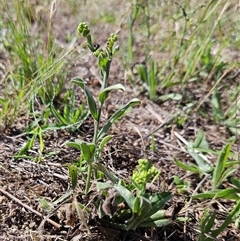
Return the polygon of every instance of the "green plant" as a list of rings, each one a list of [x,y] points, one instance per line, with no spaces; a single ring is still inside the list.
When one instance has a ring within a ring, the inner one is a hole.
[[[143,26],[141,26],[146,35],[146,38],[144,46],[144,59],[143,63],[139,64],[137,67],[137,73],[141,81],[146,84],[147,89],[150,97],[150,99],[154,100],[156,96],[158,77],[157,79],[158,70],[157,61],[153,60],[149,61],[151,57],[150,54],[150,45],[151,47],[150,40],[151,35],[150,26],[150,1],[140,1],[138,0],[133,3],[132,7],[132,11],[128,21],[129,31],[127,50],[127,56],[125,56],[126,65],[127,68],[135,62],[134,39],[135,38],[134,33],[134,28],[136,23],[139,18],[144,22]],[[134,73],[130,73],[130,77],[131,79]],[[143,15],[143,19],[141,18]]]
[[[154,135],[152,133],[151,138],[150,150],[154,152],[155,151],[157,150],[157,145],[156,144]]]
[[[182,180],[182,179],[175,175],[173,176],[174,182],[177,188],[179,193],[181,194],[188,190],[190,187],[190,182],[186,181],[187,180]]]
[[[207,45],[205,50],[204,50],[202,55],[200,59],[201,69],[202,67],[200,74],[201,76],[206,77],[209,75],[213,75],[214,78],[217,79],[222,75],[227,65],[228,64],[224,63],[221,57],[220,58],[221,54],[220,55],[221,50],[219,50],[219,53],[214,56],[212,56],[213,47],[213,43],[209,41],[208,45]]]
[[[224,112],[223,104],[225,100],[223,101],[220,90],[221,86],[217,87],[213,91],[212,95],[211,102],[213,113],[213,118],[216,123],[223,126],[227,126],[232,133],[236,135],[240,133],[238,128],[240,121],[240,119],[237,114],[239,110],[239,92],[240,86],[237,86],[237,88],[233,90],[230,90],[227,95],[228,97],[228,105],[229,107]]]
[[[157,81],[158,76],[157,78],[158,71],[157,68],[157,64],[155,60],[152,60],[148,67],[145,65],[139,65],[138,70],[138,74],[142,82],[147,84],[147,87],[150,99],[155,100],[156,96],[157,86],[158,79]]]
[[[220,188],[221,184],[229,177],[234,173],[237,171],[236,166],[238,163],[238,161],[227,161],[230,156],[230,148],[231,146],[232,145],[228,144],[219,152],[217,162],[214,168],[212,175],[211,184],[212,182],[212,190],[197,194],[193,195],[193,198],[223,198],[233,200],[238,200],[239,189],[237,188],[223,188],[225,189]]]
[[[200,129],[194,142],[195,143],[184,141],[187,145],[187,149],[188,153],[192,156],[196,163],[197,164],[193,164],[187,165],[179,160],[175,160],[176,165],[177,165],[183,169],[188,171],[209,177],[211,177],[212,191],[206,191],[202,193],[193,195],[193,198],[211,198],[220,197],[230,199],[237,199],[237,194],[236,189],[232,188],[221,189],[219,188],[226,179],[233,174],[236,170],[237,161],[227,161],[232,155],[230,150],[231,148],[232,140],[220,151],[214,151],[209,148],[204,132]],[[209,164],[208,157],[209,153],[213,153],[217,154],[217,161],[215,165]]]
[[[62,129],[66,129],[71,132],[76,131],[81,126],[84,121],[88,116],[89,112],[84,109],[85,104],[80,105],[76,110],[75,101],[75,95],[73,90],[67,90],[62,102],[63,106],[62,114],[54,107],[53,102],[50,106],[50,109],[46,108],[43,114],[36,112],[33,113],[34,121],[26,128],[25,133],[27,140],[19,151],[15,156],[15,159],[24,158],[32,159],[36,161],[41,161],[43,157],[43,153],[45,148],[43,133],[50,131],[54,131]],[[50,111],[59,122],[57,123],[49,123]],[[34,153],[32,149],[35,144],[39,145],[38,153]],[[46,153],[45,152],[46,156],[55,155],[55,151],[50,153]],[[29,155],[29,152],[33,153],[33,155]]]
[[[216,31],[218,26],[223,15],[226,10],[226,5],[221,7],[221,2],[210,1],[207,5],[199,5],[195,8],[193,12],[189,14],[187,14],[184,8],[178,4],[183,11],[183,15],[187,23],[193,16],[196,12],[197,9],[204,7],[205,10],[199,20],[197,28],[193,31],[190,37],[187,41],[188,45],[186,49],[181,56],[182,58],[186,57],[188,59],[185,61],[186,67],[186,71],[180,83],[184,84],[190,76],[194,75],[194,72],[198,71],[197,66],[201,60],[206,62],[207,58],[204,56],[208,56],[208,60],[214,59],[209,57],[210,51],[206,52],[206,49],[211,46],[211,38],[213,35],[214,31]],[[212,16],[213,18],[213,13],[218,12],[217,20],[214,25],[209,25],[209,30],[206,34],[206,20],[210,23]],[[218,63],[219,59],[217,56],[212,63],[211,65],[208,61],[208,66],[213,70]],[[205,33],[202,38],[195,41],[197,34],[201,34],[203,30]],[[183,31],[186,34],[186,24]],[[220,11],[218,11],[222,8],[222,11]]]
[[[197,136],[194,142],[189,142],[183,139],[182,140],[187,146],[187,150],[194,160],[195,160],[196,164],[191,163],[190,165],[187,165],[178,160],[175,160],[175,164],[185,170],[201,174],[208,173],[212,171],[213,171],[213,167],[208,163],[207,158],[208,143],[207,143],[205,135],[203,131],[199,130],[197,134]]]
[[[229,103],[231,103],[228,108],[228,109],[224,111],[224,115],[223,119],[221,123],[223,126],[227,126],[229,129],[236,137],[240,135],[240,118],[238,114],[237,114],[240,110],[240,97],[239,99],[240,93],[240,84],[237,88],[228,92],[229,99]]]
[[[202,190],[201,182],[198,186],[198,189],[201,189],[201,193],[195,193],[192,195],[192,199],[199,199],[203,198],[208,199],[222,198],[230,200],[236,200],[237,203],[221,225],[214,229],[216,217],[216,213],[212,213],[208,210],[205,211],[200,223],[200,230],[201,232],[198,237],[198,241],[208,241],[215,240],[220,233],[230,224],[234,222],[238,226],[239,218],[239,209],[240,201],[239,203],[240,184],[239,180],[233,177],[231,179],[232,186],[224,188],[222,184],[227,181],[227,179],[235,173],[237,169],[236,165],[240,164],[238,160],[228,160],[235,155],[231,152],[231,146],[234,140],[230,140],[229,143],[224,146],[221,151],[214,151],[209,148],[205,135],[203,131],[199,130],[196,138],[193,143],[188,142],[182,138],[181,139],[187,146],[187,151],[193,158],[195,160],[196,164],[187,165],[179,160],[175,160],[176,165],[177,165],[183,169],[194,173],[198,173],[202,176],[204,176],[202,180],[210,179],[211,183],[211,190]],[[217,161],[213,166],[208,160],[208,155],[213,154],[217,155]],[[184,180],[180,182],[179,178],[174,177],[175,184],[179,187],[179,184],[183,184]]]
[[[219,78],[228,65],[223,62],[221,55],[222,50],[226,47],[227,43],[226,39],[221,39],[221,46],[216,53],[215,42],[215,35],[222,35],[222,25],[225,19],[227,4],[222,2],[210,1],[206,4],[193,3],[193,5],[188,2],[182,5],[176,1],[174,6],[169,7],[168,2],[159,4],[151,1],[139,1],[132,3],[132,9],[128,24],[129,30],[128,44],[126,49],[125,66],[131,79],[134,72],[138,78],[144,82],[149,95],[152,100],[158,100],[157,90],[165,88],[170,88],[175,85],[180,86],[182,90],[181,94],[185,94],[185,86],[190,82],[205,78]],[[141,39],[136,38],[138,32],[135,26],[141,29]],[[135,52],[138,52],[138,59],[141,59],[140,63],[135,61]],[[172,23],[174,22],[176,29],[173,28]],[[144,56],[144,58],[139,58],[139,54]],[[163,26],[167,26],[166,30]],[[211,54],[214,50],[215,54]],[[133,70],[136,66],[137,70]],[[180,94],[178,90],[177,94]]]
[[[0,115],[0,124],[6,127],[12,124],[17,117],[22,114],[27,112],[31,114],[35,112],[34,100],[40,98],[42,103],[48,106],[61,92],[66,79],[66,75],[64,67],[65,63],[65,58],[71,51],[71,47],[65,52],[55,43],[51,28],[52,18],[56,9],[54,3],[51,9],[49,23],[47,29],[38,20],[39,16],[36,12],[34,5],[28,1],[17,1],[15,0],[10,3],[4,0],[3,7],[5,14],[3,18],[5,36],[1,39],[1,43],[6,51],[11,62],[17,64],[13,68],[9,67],[9,74],[5,77],[4,94],[1,98],[0,105],[0,109],[4,111]],[[42,39],[41,32],[47,32],[48,37],[47,41]],[[39,23],[35,26],[40,31],[33,31],[33,22]]]
[[[200,223],[200,230],[201,232],[198,237],[198,241],[209,241],[216,240],[219,234],[223,232],[226,227],[232,223],[239,217],[240,213],[240,201],[237,201],[236,205],[234,207],[230,213],[229,213],[225,219],[225,221],[217,228],[213,229],[215,223],[216,215],[215,213],[210,213],[209,210],[207,210],[205,211]]]
[[[92,177],[93,171],[96,179],[97,175],[97,171],[96,168],[93,168],[93,163],[99,163],[102,150],[105,145],[112,137],[111,135],[106,135],[108,131],[111,127],[113,123],[117,121],[129,108],[135,105],[140,103],[140,99],[133,99],[124,106],[117,110],[103,126],[104,127],[100,128],[101,115],[104,104],[110,92],[114,90],[119,90],[124,91],[125,89],[123,85],[119,84],[108,86],[108,81],[112,59],[119,49],[115,44],[117,40],[117,36],[113,33],[108,39],[106,49],[98,48],[100,49],[95,48],[92,42],[92,37],[89,29],[87,23],[80,23],[78,27],[78,31],[82,36],[86,38],[88,48],[96,57],[98,61],[98,66],[100,70],[100,75],[102,78],[102,88],[98,95],[98,102],[95,100],[93,95],[87,87],[82,79],[78,78],[74,78],[72,82],[80,87],[84,92],[86,96],[89,109],[94,121],[94,134],[92,142],[88,142],[77,140],[74,143],[69,141],[68,145],[76,148],[81,151],[81,155],[88,166],[88,170],[85,191],[87,193],[89,189]]]
[[[205,210],[202,219],[201,217],[200,226],[200,232],[201,232],[198,236],[198,241],[202,241],[209,240],[209,236],[207,239],[206,234],[208,235],[213,227],[214,226],[214,222],[216,217],[216,213],[210,213],[209,209]],[[217,237],[212,237],[215,238]],[[211,238],[210,239],[211,241]]]
[[[25,133],[27,140],[19,151],[15,156],[16,159],[21,158],[29,158],[38,161],[42,160],[45,148],[44,145],[43,133],[48,130],[58,129],[62,127],[63,123],[60,125],[49,124],[50,112],[49,108],[61,92],[66,79],[66,72],[64,68],[66,56],[72,51],[71,47],[64,52],[55,42],[51,27],[56,5],[54,5],[54,0],[51,10],[47,28],[39,21],[41,13],[37,14],[34,5],[28,1],[13,1],[10,3],[4,0],[2,6],[6,13],[3,18],[3,27],[6,32],[4,38],[1,38],[1,44],[7,52],[11,63],[16,63],[13,68],[9,67],[9,73],[4,80],[4,88],[0,100],[0,124],[1,130],[8,127],[21,115],[25,115],[31,118],[32,123],[25,129]],[[74,112],[72,107],[67,106],[62,117],[55,108],[51,109],[59,118],[69,125],[72,125],[68,128],[79,127],[81,123],[80,119],[85,117],[88,114],[80,107]],[[32,148],[35,144],[39,145],[38,152],[34,152]],[[41,32],[47,33],[47,41],[42,38]],[[32,31],[33,26],[33,22],[36,23],[36,28],[41,31]],[[70,106],[74,104],[74,97],[72,97]],[[49,153],[46,155],[51,155],[54,153]]]
[[[216,88],[213,93],[211,101],[213,112],[213,116],[216,122],[219,123],[221,122],[223,118],[223,114],[221,106],[221,99],[219,91]]]
[[[37,161],[41,161],[42,159],[42,154],[44,150],[45,146],[44,147],[43,134],[42,136],[43,131],[41,127],[37,125],[36,127],[27,133],[28,135],[28,140],[24,143],[22,147],[19,151],[17,155],[16,154],[15,159],[23,158],[34,159]],[[39,146],[38,153],[34,153],[38,156],[35,157],[31,155],[27,155],[27,152],[32,149],[33,145],[36,144],[36,141],[38,137],[39,142]]]
[[[141,195],[145,194],[146,190],[146,184],[152,179],[153,179],[151,183],[155,183],[154,182],[158,177],[160,173],[148,160],[144,159],[141,159],[137,161],[139,163],[136,170],[133,171],[132,178],[131,177],[133,184],[134,185],[137,191],[137,195]]]
[[[109,221],[110,226],[120,229],[129,230],[134,230],[138,227],[162,227],[174,222],[176,220],[182,220],[181,218],[177,218],[175,214],[169,213],[163,209],[166,203],[173,195],[169,192],[159,192],[151,193],[147,188],[147,184],[153,184],[158,177],[160,173],[147,159],[139,159],[137,168],[132,172],[131,181],[128,185],[122,180],[113,175],[108,177],[113,183],[106,183],[98,182],[97,185],[98,190],[102,192],[105,196],[105,200],[99,208],[102,219],[106,214],[110,218]],[[105,167],[101,166],[101,169],[107,177],[109,174]],[[104,192],[107,188],[109,192]]]
[[[82,104],[76,109],[75,104],[76,106],[75,99],[75,95],[74,90],[67,90],[64,96],[62,103],[63,107],[62,114],[54,107],[53,102],[50,106],[50,108],[51,112],[58,121],[58,123],[52,124],[47,126],[50,127],[51,125],[51,129],[56,128],[56,129],[65,128],[69,130],[71,132],[73,132],[79,128],[87,117],[88,117],[88,111],[84,109],[85,105],[86,104]]]

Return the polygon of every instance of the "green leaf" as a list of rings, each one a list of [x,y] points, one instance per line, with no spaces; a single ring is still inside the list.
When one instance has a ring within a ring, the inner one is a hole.
[[[218,122],[223,118],[223,114],[221,108],[221,101],[220,94],[217,88],[215,88],[213,93],[212,96],[211,102],[212,104],[212,108],[215,120]]]
[[[98,115],[97,106],[92,94],[91,93],[88,89],[83,81],[79,78],[75,78],[71,80],[73,81],[72,82],[76,84],[80,87],[82,88],[85,93],[86,94],[89,108],[92,115],[95,120],[98,120]]]
[[[199,130],[198,131],[197,136],[194,142],[193,147],[195,148],[199,148],[208,149],[209,146],[208,145],[205,134],[201,129]]]
[[[63,116],[66,121],[68,124],[72,122],[69,121],[71,120],[71,116],[70,107],[67,105],[65,105],[63,111]]]
[[[223,224],[217,229],[212,232],[212,236],[216,237],[230,224],[238,217],[239,217],[240,213],[240,201],[239,198],[237,203],[229,214],[226,218]]]
[[[164,219],[166,217],[165,212],[166,214],[166,210],[158,210],[149,217],[145,220],[144,221],[144,222],[155,221],[160,219]]]
[[[201,172],[206,173],[208,173],[212,171],[213,169],[214,168],[210,165],[197,153],[196,152],[189,149],[188,150],[189,154],[191,155],[196,162],[198,166],[201,171]]]
[[[44,129],[42,129],[45,133],[45,131],[54,130],[66,129],[66,126],[64,124],[60,123],[48,123],[50,124],[43,125],[42,128]]]
[[[222,182],[227,179],[229,176],[235,172],[236,172],[236,168],[233,167],[227,168],[222,174],[220,178],[218,183],[220,184],[218,186],[222,184],[220,183],[224,183]]]
[[[160,219],[158,220],[150,221],[141,223],[139,226],[140,227],[163,227],[168,225],[174,222],[172,221],[174,220],[168,219]]]
[[[38,135],[39,139],[39,143],[40,153],[42,153],[44,149],[44,145],[42,133],[42,129],[40,128],[39,127],[39,131]]]
[[[89,148],[86,142],[82,142],[81,141],[80,146],[84,159],[88,162],[90,161],[91,157]]]
[[[41,204],[41,208],[48,212],[51,212],[54,207],[54,205],[52,203],[48,202],[43,198],[41,198],[40,201]]]
[[[222,150],[219,155],[218,158],[216,165],[216,167],[214,168],[212,184],[213,185],[212,189],[214,190],[214,189],[218,188],[218,187],[221,183],[221,177],[225,168],[226,162],[229,156],[230,150],[230,144],[227,144]]]
[[[134,214],[139,214],[140,212],[140,198],[138,197],[136,197],[134,202],[133,209],[134,210],[132,210]]]
[[[148,79],[148,84],[150,88],[150,98],[153,99],[155,98],[156,94],[156,89],[157,89],[156,85],[157,81],[156,77],[157,73],[157,68],[156,61],[153,60],[151,63],[150,68]]]
[[[117,84],[110,86],[104,89],[99,93],[98,97],[101,104],[103,104],[108,97],[109,93],[113,90],[118,90],[125,91],[125,87],[121,84]]]
[[[176,159],[174,159],[175,164],[184,170],[189,171],[195,173],[201,173],[201,170],[196,165],[192,164],[187,165],[180,161]]]
[[[89,163],[90,162],[91,162],[95,153],[95,149],[96,149],[94,144],[92,143],[81,142],[80,144],[81,150],[83,154],[84,159]]]
[[[94,162],[93,164],[92,162],[92,166],[97,170],[100,170],[113,184],[117,184],[119,182],[119,178],[112,173],[106,169],[106,167],[99,163]]]
[[[55,117],[58,121],[65,125],[69,124],[68,123],[66,119],[60,114],[58,112],[52,104],[51,103],[50,108],[51,112]]]
[[[200,221],[200,229],[203,234],[204,230],[206,224],[208,220],[209,214],[209,209],[206,209],[204,212],[204,214]]]
[[[217,190],[217,189],[198,194],[192,196],[192,198],[196,199],[201,198],[211,199],[214,198],[222,198],[232,200],[239,200],[239,196],[237,194],[237,190],[233,188],[226,188],[228,189],[221,190]]]
[[[210,214],[206,217],[207,221],[205,227],[204,226],[204,231],[205,233],[209,233],[213,227],[216,215],[215,211],[214,213]]]
[[[73,142],[67,142],[67,144],[66,142],[67,146],[72,147],[80,151],[81,151],[81,147],[79,143]]]
[[[98,134],[97,140],[99,140],[103,138],[111,127],[113,123],[119,119],[130,107],[141,103],[140,99],[134,98],[123,107],[114,113],[113,115],[103,127]]]
[[[69,173],[71,181],[72,187],[73,191],[74,190],[77,184],[78,175],[78,171],[76,166],[73,164],[70,166],[69,167]]]
[[[157,99],[164,101],[166,101],[170,99],[173,100],[180,100],[184,97],[180,94],[178,93],[170,93],[168,94],[162,95]]]
[[[114,185],[114,187],[126,202],[131,210],[134,210],[134,205],[136,197],[126,188],[120,185]]]
[[[232,184],[235,185],[240,191],[240,179],[238,179],[234,177],[232,177],[231,180]]]
[[[140,200],[138,201],[135,200],[136,205],[134,208],[135,211],[137,211],[137,213],[133,212],[133,217],[129,219],[131,220],[124,222],[127,224],[127,228],[125,229],[130,230],[130,229],[134,230],[142,223],[146,216],[148,216],[150,209],[151,211],[152,206],[150,201],[144,197],[143,196],[137,197],[135,198]]]
[[[27,152],[31,147],[31,141],[33,139],[28,140],[26,144],[25,143],[19,152],[16,157],[21,156]]]
[[[78,123],[79,127],[80,126],[80,122],[82,125],[83,121],[85,121],[89,114],[89,111],[85,110],[84,111],[84,106],[83,104],[79,106],[75,112],[73,117],[73,121],[74,123]]]
[[[70,188],[70,189],[56,200],[52,203],[55,205],[57,205],[61,203],[67,198],[72,195],[73,191],[74,190]]]
[[[146,83],[148,82],[148,71],[146,65],[141,64],[140,66],[139,64],[138,70],[138,74],[141,80]]]
[[[31,140],[30,138],[24,146],[23,144],[23,146],[19,152],[19,153],[14,157],[19,158],[25,154],[28,150],[32,148],[34,143],[36,139],[36,135],[35,131],[39,128],[37,127],[36,127],[33,132],[34,133],[32,137],[31,136]]]
[[[104,137],[101,141],[99,145],[99,147],[100,153],[102,151],[106,143],[111,139],[112,139],[113,136],[112,135],[108,135]]]
[[[151,194],[150,198],[149,196],[145,194],[145,198],[146,197],[151,201],[152,207],[149,213],[149,215],[152,215],[158,211],[158,210],[163,209],[167,202],[168,201],[172,198],[172,193],[168,192],[164,192],[160,193],[157,193]]]
[[[96,185],[97,190],[98,192],[103,189],[113,188],[112,187],[114,186],[112,184],[105,182],[106,183],[101,182],[97,182]]]
[[[173,176],[174,182],[176,185],[182,185],[183,183],[183,181],[177,176],[175,175]]]
[[[204,154],[200,155],[195,149],[196,148],[204,148],[204,149],[208,148],[208,144],[206,140],[204,132],[201,130],[199,130],[197,134],[197,136],[194,143],[189,142],[187,148],[188,152],[193,158],[196,162],[200,170],[204,173],[208,173],[212,171],[213,169],[213,167],[204,160],[203,155]]]

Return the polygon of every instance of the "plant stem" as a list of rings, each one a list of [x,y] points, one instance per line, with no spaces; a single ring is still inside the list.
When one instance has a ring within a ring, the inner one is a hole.
[[[90,186],[92,171],[92,165],[90,162],[88,165],[88,171],[86,183],[85,189],[85,193],[87,194],[89,190]]]
[[[103,107],[103,103],[101,103],[101,104],[98,111],[98,119],[94,121],[94,133],[93,142],[97,147],[98,138],[97,138],[99,131],[99,126],[101,118],[102,109]],[[103,84],[102,89],[105,89],[107,86],[110,69],[111,64],[111,60],[108,60],[108,62],[106,68],[107,69],[103,69]],[[95,153],[94,157],[94,161],[97,163],[99,163],[100,159],[100,155]],[[93,165],[89,165],[88,170],[88,179],[91,175],[92,171],[92,166]],[[97,171],[94,167],[94,173],[95,179],[97,176]],[[86,188],[87,190],[87,185]],[[91,168],[89,167],[91,166]]]
[[[94,133],[93,142],[97,147],[97,137],[99,130],[99,126],[101,118],[102,109],[103,107],[103,103],[101,103],[101,104],[98,111],[98,120],[94,122]],[[110,69],[111,63],[111,59],[109,59],[107,64],[106,68],[103,69],[103,82],[102,89],[105,89],[107,86],[108,80]],[[97,162],[100,160],[96,160]]]

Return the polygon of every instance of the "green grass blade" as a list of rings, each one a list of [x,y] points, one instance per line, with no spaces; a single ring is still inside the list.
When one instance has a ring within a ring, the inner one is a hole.
[[[240,191],[240,179],[238,179],[234,177],[232,177],[231,180],[232,184],[235,185]]]
[[[52,104],[50,105],[50,109],[52,113],[58,121],[60,121],[62,124],[67,125],[68,125],[67,120],[59,113],[58,112]]]
[[[229,156],[230,150],[230,144],[227,144],[222,150],[219,155],[218,158],[216,165],[216,167],[214,169],[212,181],[212,189],[215,190],[221,183],[221,178],[225,168],[226,162]]]
[[[149,83],[148,83],[150,90],[150,99],[154,99],[156,95],[157,85],[156,75],[157,71],[157,66],[155,61],[152,61],[150,66],[149,79]]]
[[[197,194],[192,196],[192,198],[196,199],[203,198],[209,199],[218,198],[222,198],[230,200],[239,200],[238,191],[237,189],[233,188],[226,188],[228,189],[218,190],[216,189],[211,191],[207,191],[203,193]]]
[[[73,165],[69,166],[69,173],[71,181],[73,191],[75,189],[77,185],[78,175],[78,171],[76,165],[72,164]]]
[[[222,225],[216,230],[215,229],[212,233],[212,236],[216,237],[222,232],[223,232],[224,229],[228,227],[227,226],[233,222],[238,216],[239,218],[240,212],[240,200],[238,200],[237,204],[235,206],[229,214]]]

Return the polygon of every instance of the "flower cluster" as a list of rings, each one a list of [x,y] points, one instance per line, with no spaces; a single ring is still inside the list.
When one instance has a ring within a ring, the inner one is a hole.
[[[106,49],[109,54],[112,55],[113,51],[113,47],[114,45],[117,40],[117,38],[116,34],[111,34],[109,38],[108,37],[107,45]]]
[[[84,37],[86,37],[88,47],[91,51],[98,59],[98,64],[101,70],[104,70],[105,72],[109,72],[110,65],[112,58],[119,50],[119,46],[114,46],[117,40],[117,35],[115,34],[111,34],[109,38],[108,37],[107,45],[105,50],[101,48],[97,47],[97,48],[93,45],[89,28],[86,22],[81,22],[78,27],[78,32]],[[101,76],[103,77],[103,71],[100,72]]]
[[[90,33],[90,31],[86,22],[83,22],[79,24],[78,28],[78,32],[82,34],[84,36],[82,37],[87,37]]]
[[[132,179],[133,183],[139,191],[145,191],[146,185],[149,181],[158,175],[159,175],[160,172],[159,171],[156,167],[152,166],[150,162],[146,159],[141,159],[138,161],[139,165],[137,166],[137,170],[134,170],[132,175]]]

